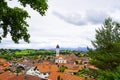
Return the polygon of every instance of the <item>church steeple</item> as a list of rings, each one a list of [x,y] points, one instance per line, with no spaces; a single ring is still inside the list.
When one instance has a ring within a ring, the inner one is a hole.
[[[56,56],[59,56],[59,48],[60,48],[58,44],[57,43],[56,50]]]

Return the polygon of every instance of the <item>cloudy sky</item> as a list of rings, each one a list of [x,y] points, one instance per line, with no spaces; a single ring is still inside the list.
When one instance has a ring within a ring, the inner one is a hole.
[[[120,21],[120,4],[119,6],[120,0],[48,0],[48,3],[49,7],[47,13],[46,11],[46,16],[42,17],[37,12],[33,10],[28,6],[25,8],[24,9],[28,11],[31,17],[30,19],[27,19],[27,23],[28,22],[30,27],[28,29],[31,36],[30,41],[32,42],[29,44],[26,43],[22,41],[21,40],[20,44],[14,44],[10,37],[3,39],[1,44],[0,48],[12,48],[12,49],[16,48],[20,49],[27,48],[35,49],[46,48],[54,48],[58,43],[60,46],[61,47],[71,47],[69,48],[76,47],[74,48],[81,47],[88,47],[86,46],[93,47],[90,40],[95,40],[95,29],[97,29],[101,27],[103,23],[105,18],[111,17],[113,20]],[[14,7],[14,6],[18,6],[21,7],[18,2],[14,2],[17,0],[12,0],[14,1],[9,1],[9,6]]]

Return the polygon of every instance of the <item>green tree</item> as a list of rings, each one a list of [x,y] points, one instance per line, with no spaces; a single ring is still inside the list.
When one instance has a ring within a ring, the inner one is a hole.
[[[67,67],[65,66],[61,66],[58,71],[60,72],[64,72],[66,68],[67,70]]]
[[[99,71],[101,73],[100,75],[99,74],[97,80],[120,80],[120,66],[117,67],[117,70],[115,72],[107,71],[106,69],[105,71],[102,70],[101,71]],[[101,74],[102,74],[102,75]]]
[[[117,69],[117,68],[120,64],[120,57],[119,59],[120,55],[120,23],[116,22],[113,22],[112,19],[109,18],[105,20],[104,25],[101,29],[96,30],[96,40],[94,41],[92,41],[93,46],[97,49],[95,51],[89,50],[89,56],[91,57],[91,61],[90,62],[100,69],[98,70],[100,77],[102,74],[101,80],[115,80],[113,79],[113,75],[110,75],[118,70]],[[105,79],[102,79],[103,78]]]
[[[93,58],[92,61],[95,65],[101,69],[103,69],[114,70],[120,63],[120,58],[119,60],[120,54],[120,46],[119,48],[120,42],[120,24],[118,22],[114,22],[109,18],[105,20],[104,25],[101,29],[96,30],[97,34],[96,35],[96,40],[91,42],[93,43],[93,45],[96,49],[97,50],[93,52],[89,55]]]
[[[120,23],[116,22],[113,22],[111,18],[107,18],[109,19],[106,19],[102,28],[100,30],[100,27],[97,31],[96,29],[96,40],[94,41],[92,41],[93,46],[97,49],[103,49],[110,50],[112,48],[113,44],[113,43],[120,42]]]
[[[7,37],[8,32],[10,34],[12,39],[15,43],[19,43],[19,40],[23,39],[25,42],[29,42],[30,35],[29,34],[27,28],[29,26],[25,20],[27,19],[25,18],[30,18],[29,14],[27,13],[28,12],[20,8],[16,7],[13,8],[9,7],[6,1],[7,0],[0,0],[0,27],[3,31],[4,32],[0,33],[0,42],[2,39],[3,38]],[[40,15],[43,15],[41,16],[45,15],[45,13],[48,8],[47,1],[45,0],[18,0],[18,1],[22,6],[26,7],[28,5],[33,9],[40,13]]]

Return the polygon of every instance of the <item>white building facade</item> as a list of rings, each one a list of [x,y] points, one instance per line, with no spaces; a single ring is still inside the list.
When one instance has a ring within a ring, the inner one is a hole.
[[[61,57],[55,59],[55,63],[67,63],[67,60]]]

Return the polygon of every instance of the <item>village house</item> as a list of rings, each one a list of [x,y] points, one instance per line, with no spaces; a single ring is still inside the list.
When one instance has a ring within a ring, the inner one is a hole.
[[[55,63],[67,63],[67,59],[66,56],[60,55],[58,56],[56,56],[55,61]]]
[[[0,70],[3,70],[9,68],[9,63],[4,59],[0,58]]]
[[[47,78],[46,77],[50,74],[44,74],[40,72],[37,68],[38,67],[33,67],[27,71],[26,74],[26,75],[30,75],[41,78],[42,79],[47,80]]]
[[[39,70],[41,78],[45,78],[49,76],[51,72],[57,72],[58,70],[58,66],[55,64],[48,62],[44,62],[40,64],[37,64],[39,63],[34,64],[34,67],[38,68],[36,69]]]

